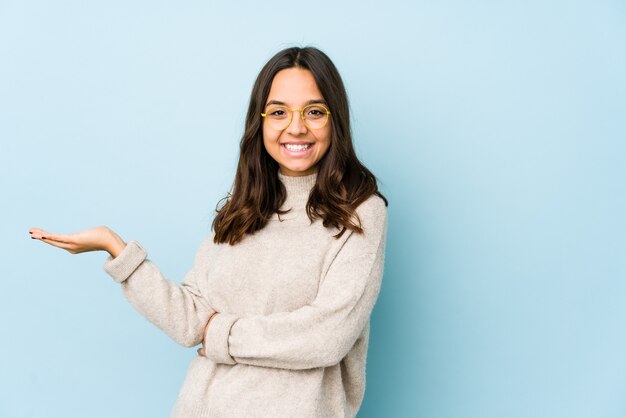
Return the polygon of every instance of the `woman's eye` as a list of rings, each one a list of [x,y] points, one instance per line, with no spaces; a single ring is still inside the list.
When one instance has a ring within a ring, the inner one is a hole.
[[[324,115],[324,111],[323,113],[320,109],[311,109],[307,111],[307,116],[315,117],[317,118]]]

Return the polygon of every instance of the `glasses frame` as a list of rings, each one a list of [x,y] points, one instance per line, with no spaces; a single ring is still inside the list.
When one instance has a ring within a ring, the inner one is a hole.
[[[281,129],[277,129],[272,126],[267,117],[267,113],[261,113],[261,117],[265,118],[271,128],[278,131],[283,131],[289,127],[293,120],[293,111],[299,111],[300,115],[303,122],[308,129],[315,130],[322,129],[328,122],[331,113],[326,105],[319,103],[312,103],[301,108],[296,108],[292,109],[288,107],[283,105],[279,105],[280,107],[285,109],[289,111],[289,121],[285,128]],[[326,115],[326,120],[322,126],[315,128],[313,128],[308,124],[304,115],[304,110],[312,106],[324,108]]]

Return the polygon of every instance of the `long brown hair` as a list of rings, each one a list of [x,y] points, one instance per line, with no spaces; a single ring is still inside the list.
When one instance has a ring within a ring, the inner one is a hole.
[[[262,229],[274,213],[284,214],[289,211],[279,211],[287,196],[285,187],[278,178],[278,163],[269,155],[264,147],[261,116],[275,75],[281,70],[295,67],[310,70],[331,112],[330,122],[331,126],[330,145],[326,153],[317,164],[316,183],[311,190],[306,207],[307,215],[312,222],[317,218],[321,218],[325,227],[332,226],[343,229],[334,237],[339,239],[348,228],[363,234],[360,222],[357,226],[351,220],[356,208],[373,194],[380,196],[388,207],[388,201],[378,190],[376,177],[358,160],[353,147],[347,94],[341,78],[335,66],[326,54],[314,47],[292,47],[280,51],[269,60],[261,70],[253,86],[246,118],[244,133],[240,143],[240,155],[232,192],[219,201],[227,200],[220,209],[218,204],[212,226],[215,231],[214,242],[233,245],[241,241],[246,234]]]

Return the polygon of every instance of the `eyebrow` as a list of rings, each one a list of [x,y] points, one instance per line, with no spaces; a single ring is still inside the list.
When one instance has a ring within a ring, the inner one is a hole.
[[[304,107],[305,106],[312,104],[322,104],[327,105],[327,104],[324,99],[313,99],[304,103]],[[282,105],[287,105],[286,103],[281,101],[275,100],[270,100],[270,101],[266,103],[266,107],[273,104]]]

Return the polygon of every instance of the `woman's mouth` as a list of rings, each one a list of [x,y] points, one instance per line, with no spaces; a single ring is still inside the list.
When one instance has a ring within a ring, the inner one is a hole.
[[[294,144],[282,143],[281,147],[287,155],[295,157],[300,157],[308,155],[314,146],[314,143],[300,144]]]
[[[303,151],[308,149],[313,145],[312,143],[302,144],[295,144],[283,143],[285,144],[280,144],[282,145],[286,148],[291,151]]]

